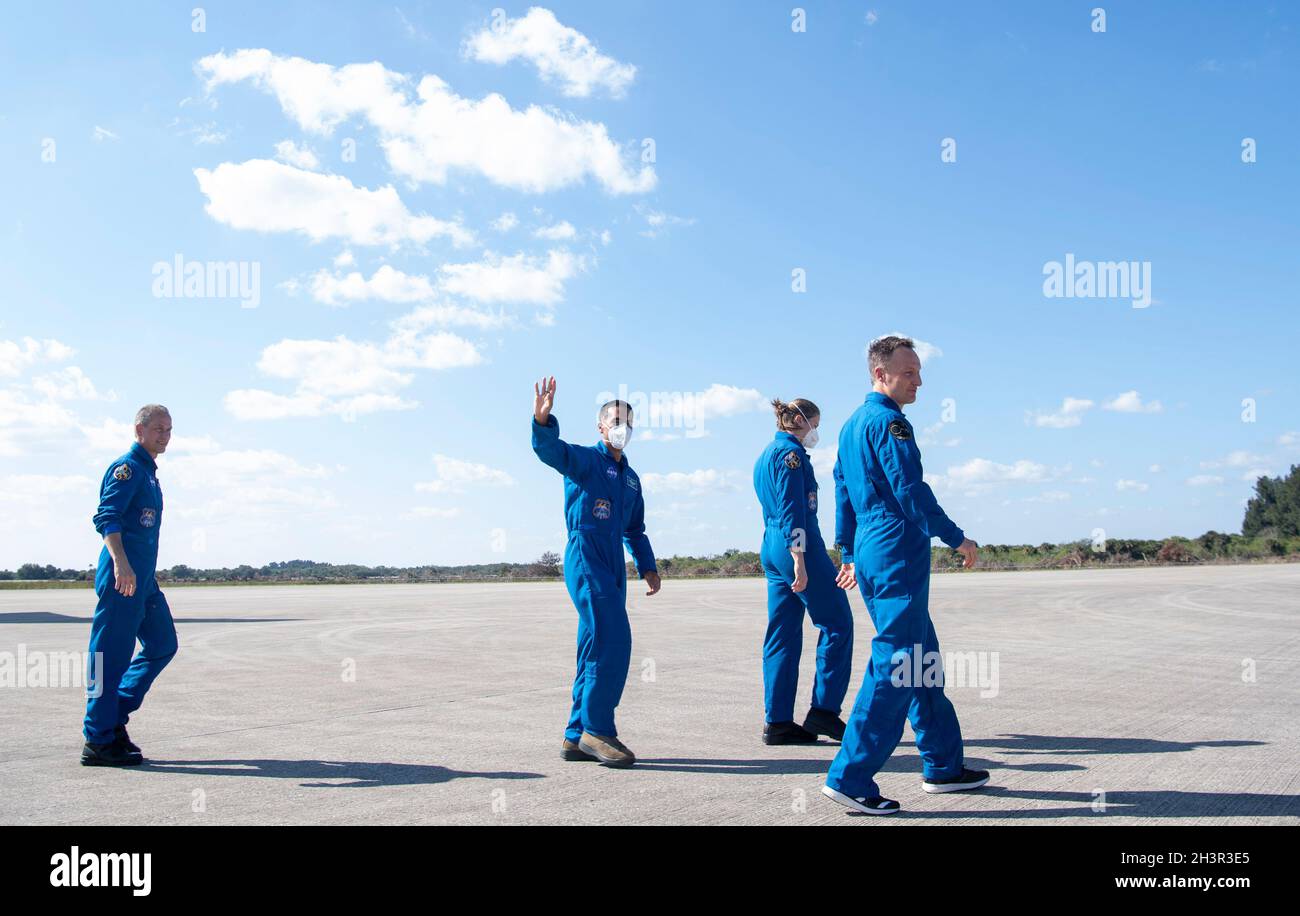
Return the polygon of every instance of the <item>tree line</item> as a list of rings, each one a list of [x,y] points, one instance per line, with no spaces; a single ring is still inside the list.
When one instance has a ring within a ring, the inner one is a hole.
[[[1287,559],[1300,561],[1300,466],[1292,466],[1287,477],[1257,479],[1255,496],[1246,505],[1241,534],[1209,531],[1195,538],[1081,540],[1062,544],[1016,545],[981,545],[979,567],[990,569],[1037,569],[1135,565],[1166,565]],[[305,560],[274,562],[261,567],[194,568],[183,564],[156,572],[160,582],[195,583],[258,582],[312,582],[524,580],[553,579],[563,576],[562,556],[550,550],[531,563],[505,563],[402,567],[323,563]],[[758,553],[732,549],[708,557],[676,556],[658,558],[658,568],[663,578],[753,576],[764,574]],[[94,569],[65,569],[28,562],[15,570],[0,569],[0,580],[94,582]],[[960,558],[947,547],[932,548],[932,567],[936,572],[956,568]],[[837,566],[841,560],[838,549],[827,551]],[[628,563],[629,576],[635,571]]]

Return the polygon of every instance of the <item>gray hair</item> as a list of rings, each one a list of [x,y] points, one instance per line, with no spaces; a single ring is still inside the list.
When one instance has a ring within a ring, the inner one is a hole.
[[[170,412],[165,406],[158,404],[149,404],[140,408],[135,415],[135,425],[140,426],[148,426],[156,415],[162,414],[171,417]]]
[[[885,367],[889,362],[894,352],[901,347],[906,347],[915,351],[914,341],[910,338],[891,335],[878,338],[870,343],[868,350],[869,371],[873,379],[876,367]]]

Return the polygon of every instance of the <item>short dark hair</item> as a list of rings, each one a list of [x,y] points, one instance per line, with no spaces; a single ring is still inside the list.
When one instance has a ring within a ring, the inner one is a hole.
[[[915,351],[914,341],[910,338],[892,335],[887,335],[871,342],[868,348],[869,371],[874,379],[875,368],[886,366],[896,350],[901,347],[906,347]]]
[[[603,404],[598,414],[598,420],[603,419],[608,411],[612,410],[616,410],[620,407],[626,408],[627,417],[631,418],[633,412],[630,404],[623,400],[615,399]]]

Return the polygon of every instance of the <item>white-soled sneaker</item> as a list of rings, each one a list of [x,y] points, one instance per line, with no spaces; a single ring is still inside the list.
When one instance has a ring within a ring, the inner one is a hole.
[[[976,789],[985,785],[988,781],[990,775],[987,771],[964,768],[962,773],[957,776],[944,779],[923,779],[923,790],[928,793],[943,793]]]
[[[898,802],[881,796],[853,798],[827,786],[823,786],[822,793],[832,800],[851,809],[862,813],[874,815],[886,815],[898,812],[902,808]]]

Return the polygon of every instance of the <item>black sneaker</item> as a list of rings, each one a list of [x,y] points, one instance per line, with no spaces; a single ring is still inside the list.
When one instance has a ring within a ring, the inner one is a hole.
[[[886,815],[896,813],[902,808],[897,801],[878,796],[854,798],[839,792],[828,786],[823,786],[822,793],[832,800],[851,809],[862,813],[874,815]]]
[[[789,720],[788,722],[770,723],[765,724],[762,739],[764,744],[769,745],[809,744],[817,742],[819,736]]]
[[[115,741],[99,744],[86,742],[83,747],[80,760],[82,766],[107,766],[111,767],[134,766],[140,765],[143,761],[140,754],[130,752]]]
[[[928,793],[943,793],[975,789],[982,787],[988,782],[989,775],[987,771],[964,768],[962,773],[957,776],[944,779],[923,779],[923,790]]]
[[[114,735],[114,742],[118,744],[130,753],[137,754],[142,754],[141,749],[131,741],[127,732],[125,725],[120,725],[115,728]]]
[[[827,710],[812,707],[809,711],[803,723],[803,729],[817,735],[824,735],[836,741],[842,741],[845,732],[846,724],[837,715]]]

